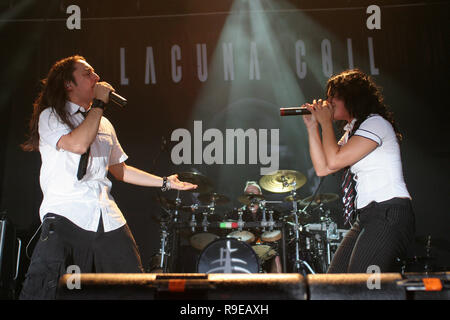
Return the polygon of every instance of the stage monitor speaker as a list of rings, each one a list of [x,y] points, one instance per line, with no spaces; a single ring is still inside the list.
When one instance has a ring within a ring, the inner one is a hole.
[[[361,274],[324,274],[306,275],[309,295],[309,300],[406,300],[406,291],[404,287],[397,285],[397,281],[402,281],[402,275],[395,273]]]
[[[6,215],[4,214],[0,216],[0,299],[13,299],[14,297],[15,282],[14,281],[17,277],[19,264],[21,243],[20,239],[16,239],[16,231],[14,226]],[[16,246],[19,251],[16,256]],[[15,245],[17,240],[19,241],[19,245]]]
[[[173,299],[194,300],[307,300],[306,286],[304,277],[298,274],[77,274],[65,274],[59,281],[58,299],[106,299],[110,300],[123,299],[160,299],[169,300]]]
[[[432,273],[405,273],[403,276],[403,281],[396,283],[405,288],[408,301],[409,300],[450,300],[450,272],[436,272]]]

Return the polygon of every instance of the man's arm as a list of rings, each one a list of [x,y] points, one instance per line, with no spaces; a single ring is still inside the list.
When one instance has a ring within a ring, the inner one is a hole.
[[[57,144],[57,148],[79,154],[84,154],[95,139],[98,132],[99,126],[103,113],[103,108],[91,108],[83,122],[76,128],[69,133],[60,138]],[[107,104],[109,100],[109,93],[114,90],[107,82],[100,82],[95,84],[94,92],[95,98]]]
[[[128,183],[141,186],[150,187],[162,187],[163,183],[163,178],[146,172],[125,164],[124,162],[109,166],[109,170],[114,177],[118,180]],[[182,182],[178,180],[177,175],[172,175],[168,177],[168,181],[170,181],[170,185],[172,189],[183,190],[188,190],[197,188],[197,185],[192,184],[187,182]]]
[[[84,154],[88,149],[96,137],[101,119],[104,111],[100,108],[92,108],[89,112],[84,121],[76,128],[68,134],[61,137],[57,144],[57,148],[79,154]]]

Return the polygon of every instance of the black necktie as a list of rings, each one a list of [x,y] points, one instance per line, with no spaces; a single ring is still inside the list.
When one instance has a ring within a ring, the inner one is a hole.
[[[345,224],[349,223],[352,218],[352,216],[355,211],[355,200],[356,194],[354,176],[351,172],[350,167],[346,167],[342,176],[342,182],[341,187],[342,187],[344,211]]]
[[[90,146],[87,151],[83,154],[81,156],[78,168],[77,176],[78,180],[81,180],[84,176],[86,174],[89,157],[90,150]],[[87,114],[87,112],[82,112],[80,109],[79,111],[83,116],[85,118]]]

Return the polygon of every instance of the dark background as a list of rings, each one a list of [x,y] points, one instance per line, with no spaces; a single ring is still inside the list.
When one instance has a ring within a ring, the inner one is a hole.
[[[130,102],[124,110],[112,105],[105,113],[114,125],[123,148],[129,156],[128,164],[161,176],[177,172],[197,170],[214,181],[215,190],[231,199],[230,204],[218,207],[218,215],[222,216],[238,205],[237,197],[242,193],[246,180],[260,180],[260,165],[174,165],[168,152],[159,153],[162,139],[170,140],[171,133],[178,128],[192,129],[194,120],[201,120],[204,128],[219,128],[224,134],[226,128],[280,129],[280,168],[301,171],[309,180],[299,191],[300,196],[310,196],[318,184],[309,156],[304,125],[299,117],[279,118],[278,107],[296,105],[324,95],[324,88],[327,78],[321,70],[321,40],[330,39],[332,50],[333,74],[348,68],[346,38],[352,39],[355,66],[370,74],[368,47],[368,37],[373,38],[375,66],[380,70],[373,78],[383,89],[385,100],[392,110],[405,139],[401,146],[405,180],[413,199],[418,240],[415,254],[423,255],[424,237],[431,234],[435,245],[433,253],[438,257],[440,266],[449,266],[450,220],[448,207],[449,155],[448,113],[449,1],[203,1],[0,1],[0,56],[2,64],[0,102],[0,209],[8,214],[26,244],[39,225],[38,212],[42,196],[39,184],[40,157],[38,153],[24,153],[19,146],[24,140],[32,110],[32,103],[40,89],[39,81],[45,77],[51,65],[61,58],[75,54],[83,55],[101,77],[112,84]],[[125,216],[139,246],[145,268],[159,246],[159,218],[161,210],[155,200],[156,190],[114,181],[112,193]],[[223,80],[222,42],[233,42],[235,80]],[[196,43],[207,44],[208,78],[204,83],[197,78]],[[295,72],[295,42],[300,39],[306,44],[306,55],[301,59],[309,65],[305,79],[299,79]],[[180,45],[183,77],[179,84],[171,80],[171,46]],[[366,26],[366,7],[372,4],[381,6],[381,30],[368,30]],[[81,9],[81,30],[68,30],[66,26],[66,7],[77,3]],[[145,84],[145,52],[147,45],[153,48],[157,83]],[[249,80],[250,40],[257,43],[261,80]],[[123,46],[126,52],[126,73],[130,85],[120,85],[120,50]],[[331,176],[326,178],[320,192],[338,192],[338,178]],[[335,220],[342,226],[340,206],[336,202],[330,206]],[[265,193],[269,199],[279,200],[288,195]],[[191,204],[192,194],[182,193],[183,202]],[[176,193],[171,191],[164,195],[174,200]]]

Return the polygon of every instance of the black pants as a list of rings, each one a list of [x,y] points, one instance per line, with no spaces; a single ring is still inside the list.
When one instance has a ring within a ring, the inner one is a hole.
[[[332,260],[328,273],[366,273],[369,266],[373,265],[379,267],[382,272],[399,272],[398,268],[395,263],[396,258],[405,258],[408,250],[413,242],[415,230],[415,220],[410,199],[395,198],[379,203],[373,202],[362,209],[357,211],[357,219],[342,241]]]
[[[77,226],[66,218],[55,214],[47,214],[44,218],[40,238],[33,252],[30,264],[19,299],[55,299],[57,295],[57,288],[59,279],[67,270],[68,266],[76,266],[83,273],[142,273],[143,269],[137,246],[127,224],[111,232],[104,232],[101,219],[98,232],[87,231]]]

